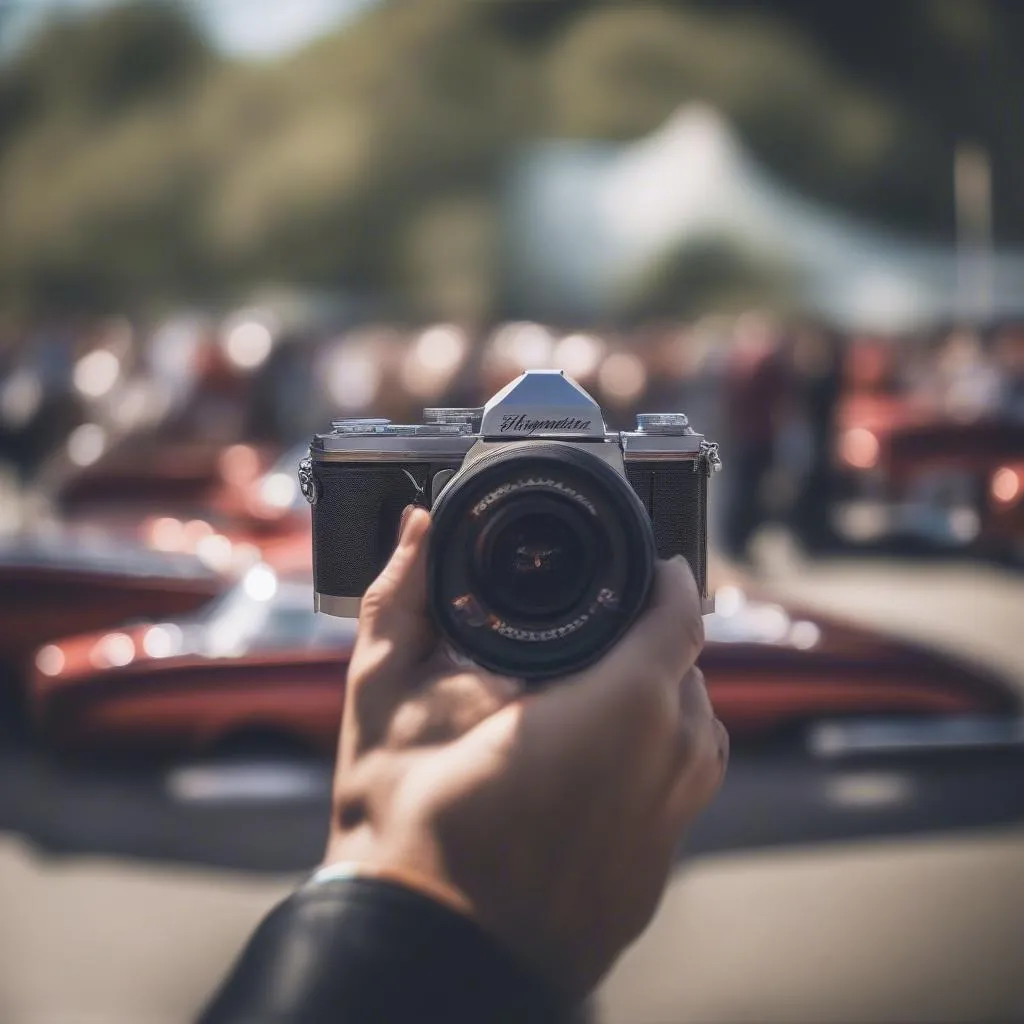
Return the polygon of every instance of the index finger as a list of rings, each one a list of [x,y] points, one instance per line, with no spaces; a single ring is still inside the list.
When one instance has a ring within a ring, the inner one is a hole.
[[[650,603],[645,611],[623,638],[597,665],[601,679],[609,686],[620,686],[632,693],[642,680],[654,685],[675,687],[696,660],[704,644],[704,629],[701,598],[690,567],[681,555],[670,560],[657,563],[655,581]]]
[[[683,711],[680,701],[680,685],[702,649],[704,634],[700,596],[687,563],[681,559],[657,563],[654,589],[648,609],[626,634],[598,663],[562,679],[527,700],[534,714],[541,713],[571,722],[564,743],[569,747],[573,738],[591,747],[597,735],[607,744],[609,736],[630,744],[638,734],[646,737],[645,743],[657,745],[657,735],[675,735]]]

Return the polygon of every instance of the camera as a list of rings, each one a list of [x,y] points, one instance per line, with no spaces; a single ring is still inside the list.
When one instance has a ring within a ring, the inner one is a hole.
[[[682,413],[641,414],[635,431],[608,431],[598,402],[561,370],[531,370],[516,378],[479,409],[427,409],[421,425],[398,425],[382,419],[337,420],[330,432],[315,435],[299,468],[299,486],[311,505],[315,610],[339,616],[358,616],[360,598],[393,553],[403,508],[413,503],[431,509],[432,522],[427,566],[429,607],[440,635],[473,662],[496,672],[531,681],[567,674],[598,660],[622,635],[647,605],[656,559],[684,555],[707,602],[707,480],[720,465],[718,447],[693,430]]]

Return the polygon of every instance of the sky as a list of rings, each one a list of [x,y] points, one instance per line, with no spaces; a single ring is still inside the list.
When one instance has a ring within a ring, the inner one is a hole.
[[[342,25],[372,5],[376,0],[177,0],[188,6],[218,48],[234,56],[253,59],[270,58],[299,48],[324,32]],[[0,52],[9,53],[22,45],[52,15],[68,11],[86,12],[111,5],[119,0],[0,0],[1,25]]]

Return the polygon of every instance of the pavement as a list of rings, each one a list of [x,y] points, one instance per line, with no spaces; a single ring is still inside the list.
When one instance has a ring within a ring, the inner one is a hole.
[[[711,1021],[990,1020],[1024,1018],[1024,818],[955,834],[857,837],[855,806],[831,841],[725,850],[707,842],[681,865],[652,928],[619,965],[601,993],[600,1014],[605,1024],[663,1024]],[[301,877],[298,869],[245,871],[89,851],[53,857],[10,826],[0,837],[0,1016],[4,1024],[184,1024],[193,1018],[258,920]],[[893,561],[853,558],[807,563],[779,536],[762,542],[759,563],[780,593],[891,631],[916,637],[1000,668],[1024,690],[1024,576],[967,562]],[[785,799],[764,814],[769,824],[787,811]],[[81,804],[101,822],[107,803]],[[789,808],[799,818],[796,787]],[[89,799],[75,791],[65,800]]]

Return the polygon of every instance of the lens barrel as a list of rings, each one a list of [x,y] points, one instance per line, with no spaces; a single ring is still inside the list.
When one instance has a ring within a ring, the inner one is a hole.
[[[438,629],[452,645],[487,670],[534,681],[567,674],[598,660],[622,635],[647,604],[653,579],[655,544],[649,514],[625,478],[605,461],[582,445],[539,439],[501,445],[473,460],[453,479],[435,502],[428,565],[429,601]]]

